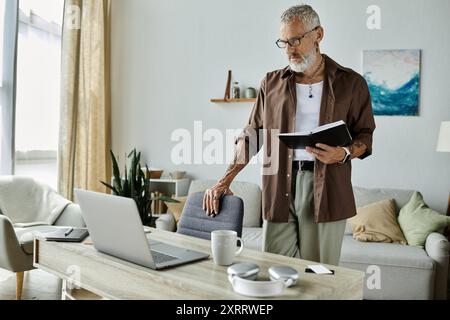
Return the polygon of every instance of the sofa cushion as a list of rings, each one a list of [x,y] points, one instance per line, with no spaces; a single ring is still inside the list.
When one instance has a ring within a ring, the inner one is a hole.
[[[396,203],[397,207],[397,215],[399,214],[398,210],[402,207],[408,202],[414,191],[410,190],[404,190],[384,188],[366,188],[355,186],[354,185],[353,189],[356,207],[362,207],[375,202],[387,199],[394,199]],[[347,219],[345,231],[345,235],[352,235],[352,229],[350,224]]]
[[[178,203],[165,201],[164,202],[168,209],[169,210],[167,211],[172,213],[175,220],[176,224],[178,224],[181,218],[182,213],[187,199],[187,195],[183,197],[174,197],[175,200],[179,201]]]
[[[351,235],[353,234],[352,227],[349,221],[349,219],[347,219],[345,228],[344,235]]]
[[[364,206],[357,209],[357,215],[349,219],[353,233],[353,238],[359,241],[368,242],[379,242],[407,244],[406,240],[398,224],[396,212],[397,210],[395,202],[393,199],[387,199]]]
[[[399,223],[407,240],[409,245],[413,246],[424,247],[426,239],[430,233],[437,232],[450,225],[450,217],[445,216],[429,208],[425,203],[422,196],[419,192],[415,192],[408,203],[401,209],[399,216]]]
[[[386,243],[378,243],[360,242],[347,235],[348,236],[344,236],[340,261],[345,262],[361,263],[371,265],[382,265],[412,268],[433,270],[434,266],[433,261],[426,253],[423,249],[416,247],[406,246],[398,244]]]
[[[244,248],[254,250],[258,251],[262,251],[262,239],[263,235],[262,228],[258,227],[244,227],[243,230],[242,234],[242,238],[244,242]]]
[[[253,183],[245,182],[235,181],[231,184],[230,188],[234,195],[242,199],[244,203],[244,214],[243,227],[260,227],[262,223],[261,206],[262,206],[261,199],[261,191],[258,185]],[[218,182],[215,180],[193,180],[190,185],[188,193],[190,195],[197,192],[203,192],[207,189],[215,185]]]
[[[353,188],[356,205],[358,207],[362,207],[371,203],[372,203],[387,199],[394,199],[396,203],[398,211],[402,207],[409,201],[411,197],[414,192],[413,190],[404,190],[384,188],[370,188],[356,187]]]
[[[67,229],[67,227],[63,227],[43,225],[44,226],[37,226],[25,228],[14,228],[15,233],[18,240],[21,246],[23,251],[27,254],[33,254],[33,246],[34,236],[41,233],[48,233],[56,231],[60,229]]]
[[[343,267],[359,270],[366,273],[366,279],[364,283],[364,299],[434,299],[434,285],[435,269],[434,262],[426,253],[422,248],[386,243],[367,243],[354,240],[351,236],[345,235],[343,241],[340,261],[339,265]],[[376,269],[379,269],[380,289],[368,286],[373,283]]]

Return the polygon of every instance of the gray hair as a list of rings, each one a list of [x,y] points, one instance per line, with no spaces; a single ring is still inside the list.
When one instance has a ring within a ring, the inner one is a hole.
[[[320,19],[317,13],[311,6],[305,4],[293,6],[286,10],[281,16],[281,22],[286,24],[291,22],[296,16],[307,26],[312,29],[320,25]]]

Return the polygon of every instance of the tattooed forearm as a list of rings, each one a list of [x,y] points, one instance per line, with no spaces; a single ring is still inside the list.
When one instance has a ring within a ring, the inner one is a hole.
[[[351,155],[351,159],[357,158],[364,154],[366,152],[367,148],[367,147],[365,144],[358,140],[355,140],[349,147],[349,148]]]
[[[245,167],[248,162],[248,155],[246,156],[247,151],[248,147],[244,140],[240,140],[237,145],[232,163],[228,167],[224,175],[219,181],[219,183],[224,183],[230,185],[231,183],[241,170]]]
[[[246,165],[242,164],[232,163],[227,169],[224,175],[220,180],[219,182],[222,183],[231,184],[231,183],[238,174],[245,166]]]

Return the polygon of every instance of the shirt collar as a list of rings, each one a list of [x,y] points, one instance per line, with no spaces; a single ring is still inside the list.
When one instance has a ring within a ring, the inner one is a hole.
[[[337,63],[332,59],[325,54],[323,54],[323,56],[325,60],[325,71],[327,74],[327,76],[333,75],[333,77],[337,70],[340,70],[346,72],[350,71],[346,68],[342,66]],[[288,66],[283,69],[282,70],[282,77],[283,79],[291,76],[295,74],[295,72],[291,70],[290,66]]]

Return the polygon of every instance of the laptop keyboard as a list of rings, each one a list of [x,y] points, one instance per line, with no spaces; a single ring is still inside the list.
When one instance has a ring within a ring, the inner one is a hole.
[[[176,257],[171,256],[160,252],[152,250],[150,250],[153,258],[153,261],[157,264],[163,263],[174,260],[179,259]]]

